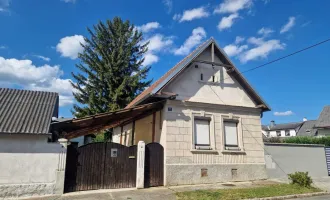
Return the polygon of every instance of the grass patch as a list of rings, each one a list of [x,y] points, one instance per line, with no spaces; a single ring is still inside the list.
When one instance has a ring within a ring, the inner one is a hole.
[[[252,188],[244,188],[230,189],[208,190],[198,190],[194,191],[180,192],[176,193],[177,199],[180,200],[197,200],[201,199],[206,200],[234,200],[252,198],[256,198],[269,197],[289,195],[295,194],[299,194],[317,192],[321,192],[321,190],[317,188],[308,188],[290,184],[276,184],[274,185],[270,185]]]

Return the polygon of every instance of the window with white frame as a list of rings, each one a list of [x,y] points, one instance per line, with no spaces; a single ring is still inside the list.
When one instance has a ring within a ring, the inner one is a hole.
[[[195,147],[196,149],[207,150],[211,149],[210,138],[210,119],[208,118],[201,118],[198,117],[194,118],[194,134],[195,140],[194,138],[195,143]]]
[[[285,136],[290,136],[290,130],[285,130]]]
[[[231,120],[229,121],[225,120],[223,123],[224,127],[224,133],[225,149],[228,150],[239,150],[238,135],[238,121]]]

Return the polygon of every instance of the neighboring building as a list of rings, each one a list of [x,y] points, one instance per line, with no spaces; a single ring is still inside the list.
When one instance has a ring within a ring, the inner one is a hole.
[[[129,146],[134,145],[141,141],[148,143],[155,142],[159,143],[165,148],[165,176],[164,181],[166,185],[211,183],[235,180],[250,180],[266,178],[263,143],[260,118],[262,112],[271,110],[268,106],[242,75],[216,43],[214,39],[210,39],[195,50],[144,91],[127,106],[125,110],[115,112],[129,112],[137,106],[164,100],[163,108],[147,115],[134,120],[128,117],[127,122],[119,124],[114,130],[113,141]],[[207,178],[200,174],[203,170],[207,172]]]
[[[268,125],[263,125],[262,128],[262,133],[267,137],[289,137],[296,136],[299,130],[299,129],[303,123],[303,122],[292,123],[276,124],[275,125],[275,121],[270,121],[272,122]]]
[[[272,137],[283,137],[304,136],[317,136],[317,131],[314,127],[317,121],[318,120],[307,120],[305,117],[302,122],[286,123],[280,124],[276,124],[275,121],[271,121],[269,125],[262,125],[262,131],[263,135],[267,138]]]
[[[322,111],[319,117],[316,122],[315,127],[317,130],[319,136],[329,136],[330,134],[330,106],[325,106]]]
[[[41,195],[59,193],[63,192],[63,185],[65,157],[65,152],[60,144],[51,142],[50,126],[52,118],[58,116],[59,97],[57,93],[0,88],[0,183],[0,198],[16,198],[26,196]]]

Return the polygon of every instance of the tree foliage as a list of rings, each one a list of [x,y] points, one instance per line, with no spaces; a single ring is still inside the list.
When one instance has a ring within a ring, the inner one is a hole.
[[[143,44],[143,38],[142,33],[135,28],[129,21],[123,21],[118,16],[111,20],[107,20],[105,23],[101,22],[93,26],[93,29],[88,28],[89,36],[82,45],[84,50],[78,56],[81,62],[75,66],[80,70],[72,75],[75,81],[71,83],[75,91],[73,94],[77,103],[73,105],[72,114],[79,118],[90,115],[112,111],[123,108],[148,86],[149,86],[152,80],[146,80],[148,71],[150,70],[150,66],[142,66],[144,59],[143,55],[148,51],[147,47],[148,43]]]

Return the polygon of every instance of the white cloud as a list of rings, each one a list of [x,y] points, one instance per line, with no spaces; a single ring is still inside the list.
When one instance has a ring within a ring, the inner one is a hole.
[[[248,50],[243,53],[239,56],[239,58],[242,63],[246,63],[247,61],[260,59],[261,58],[266,58],[270,53],[275,51],[278,50],[282,50],[284,49],[286,45],[278,40],[276,40],[274,39],[265,41],[264,38],[258,38],[252,37],[248,39],[248,42],[254,45],[255,45],[255,47]]]
[[[144,61],[142,65],[145,66],[146,66],[150,65],[159,61],[159,57],[157,55],[150,53],[146,53],[144,57],[145,60]]]
[[[287,116],[294,115],[294,114],[290,109],[289,111],[281,112],[274,112],[274,115],[277,116]]]
[[[189,10],[185,10],[182,15],[178,14],[175,14],[173,17],[174,20],[179,20],[179,22],[190,21],[195,20],[193,19],[198,19],[208,17],[210,15],[206,8],[202,6],[203,7],[196,8]]]
[[[177,55],[185,55],[189,54],[192,48],[193,48],[202,42],[202,40],[206,38],[206,33],[203,27],[198,27],[194,29],[193,28],[192,34],[184,43],[184,44],[180,46],[180,48],[174,50],[174,54]]]
[[[0,45],[0,49],[6,49],[7,47],[3,45]]]
[[[296,21],[295,17],[289,17],[289,19],[287,23],[281,28],[280,32],[281,34],[286,32],[290,30],[295,24],[295,19]]]
[[[253,5],[253,1],[251,0],[225,0],[217,6],[214,11],[215,14],[222,13],[220,14],[229,13],[236,13],[240,10],[246,9],[251,7]]]
[[[155,52],[156,51],[164,50],[169,47],[169,46],[173,44],[173,42],[172,37],[164,37],[166,36],[159,34],[155,34],[157,35],[153,35],[153,36],[146,40],[146,42],[149,41],[148,50],[149,51]]]
[[[143,63],[144,67],[145,66],[155,63],[159,61],[159,57],[156,54],[162,51],[166,51],[173,43],[173,41],[172,37],[165,37],[165,36],[160,34],[156,34],[142,42],[143,43],[145,43],[149,41],[148,50],[148,51],[145,55],[145,59]]]
[[[81,35],[76,35],[72,36],[68,36],[61,39],[60,40],[56,47],[57,52],[60,52],[63,57],[68,57],[72,59],[76,59],[78,57],[78,53],[81,53],[83,50],[83,46],[82,48],[81,44],[85,44],[85,41],[83,36]]]
[[[33,55],[33,56],[43,60],[47,62],[49,62],[51,59],[48,57],[47,57],[40,55]]]
[[[160,28],[162,26],[157,22],[150,22],[141,26],[137,26],[136,28],[141,31],[145,33],[152,31],[152,30]]]
[[[300,26],[302,27],[305,27],[311,24],[312,21],[308,21],[304,23]]]
[[[258,34],[264,36],[262,37],[267,37],[268,36],[275,31],[273,30],[272,29],[263,27],[264,28],[261,28],[258,32]]]
[[[10,5],[10,0],[0,0],[0,12],[4,12],[8,11],[8,9]]]
[[[245,38],[240,36],[236,36],[235,43],[236,44],[238,44],[244,41],[245,39]]]
[[[75,3],[77,1],[75,0],[60,0],[63,1],[66,3]]]
[[[60,96],[60,105],[67,105],[70,98],[72,103],[74,98],[72,94],[73,89],[70,83],[70,79],[61,79],[63,72],[58,65],[50,66],[51,65],[34,66],[31,60],[19,60],[14,58],[10,59],[6,59],[0,56],[0,86],[4,86],[8,87],[13,86],[19,86],[25,89],[48,91],[58,92]],[[66,99],[63,103],[62,99]]]
[[[245,50],[249,48],[248,47],[247,45],[238,46],[238,45],[231,44],[226,46],[225,45],[224,50],[228,56],[233,57],[231,56],[235,56],[241,53]]]
[[[240,16],[236,13],[235,13],[233,14],[232,14],[227,17],[223,17],[219,23],[218,26],[217,26],[220,31],[222,31],[222,30],[230,28],[233,24],[235,20],[236,19]]]
[[[170,13],[171,13],[173,6],[173,1],[171,0],[163,0],[163,4],[164,4],[167,10],[168,15]]]

